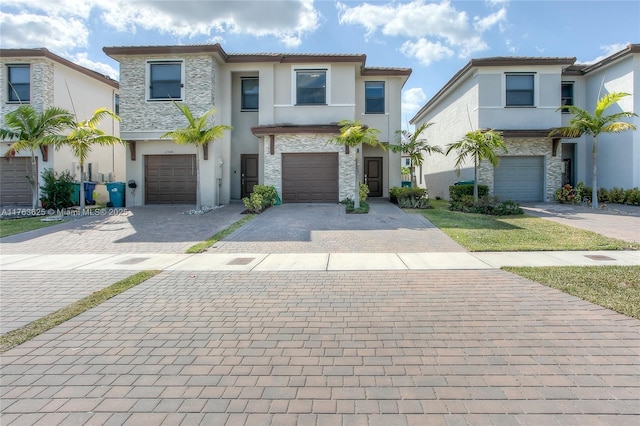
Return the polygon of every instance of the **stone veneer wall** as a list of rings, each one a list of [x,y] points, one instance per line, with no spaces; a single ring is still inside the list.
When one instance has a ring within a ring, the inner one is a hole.
[[[323,134],[286,134],[284,135],[275,135],[275,148],[273,156],[269,152],[269,137],[263,137],[265,147],[264,152],[264,185],[272,185],[276,187],[278,194],[282,194],[282,153],[305,153],[338,152],[339,174],[339,201],[348,198],[354,199],[355,189],[355,176],[354,149],[351,149],[350,154],[345,154],[345,147],[328,143],[330,136]]]
[[[120,59],[120,114],[122,121],[120,128],[122,132],[163,132],[186,126],[186,118],[168,101],[147,101],[146,97],[147,77],[147,62],[155,60],[184,60],[183,64],[185,76],[184,87],[184,102],[188,105],[194,116],[200,116],[215,105],[215,89],[216,63],[211,55],[181,57],[167,56],[137,57],[133,56]]]
[[[16,58],[7,58],[1,62],[0,71],[0,79],[4,88],[1,99],[2,105],[0,124],[4,125],[4,115],[18,108],[20,103],[7,103],[7,88],[8,84],[7,80],[8,76],[6,64],[15,64],[30,63],[30,83],[31,87],[30,100],[28,104],[32,105],[36,111],[41,112],[46,108],[54,106],[54,66],[52,62],[42,59],[31,59],[26,62],[21,61]]]
[[[510,138],[505,140],[508,151],[506,154],[499,152],[499,156],[545,156],[544,163],[546,171],[545,182],[545,197],[547,202],[554,201],[555,191],[561,186],[562,180],[562,147],[558,144],[556,156],[552,156],[552,143],[551,139],[545,138]],[[479,167],[478,174],[478,179],[479,183],[489,186],[490,192],[493,193],[494,187],[494,170],[490,163],[486,161],[482,161]]]

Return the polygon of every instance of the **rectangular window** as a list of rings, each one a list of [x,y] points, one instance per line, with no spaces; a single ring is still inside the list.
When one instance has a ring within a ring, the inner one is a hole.
[[[506,106],[534,106],[534,74],[506,74]]]
[[[365,82],[365,114],[378,114],[385,113],[385,82]]]
[[[182,79],[182,62],[157,62],[149,64],[150,84],[149,99],[154,100],[182,100],[182,90],[183,86]]]
[[[30,102],[30,65],[10,65],[7,67],[8,79],[8,102]]]
[[[298,70],[296,73],[296,104],[301,105],[326,105],[326,70]]]
[[[241,109],[245,111],[258,110],[259,104],[259,78],[242,78],[241,80],[242,92]]]
[[[568,106],[574,105],[574,82],[562,82],[561,105],[564,106],[570,105]],[[564,108],[562,110],[563,113],[568,113],[568,109]]]
[[[118,94],[115,94],[114,97],[114,112],[115,114],[119,114],[120,112],[120,99]]]

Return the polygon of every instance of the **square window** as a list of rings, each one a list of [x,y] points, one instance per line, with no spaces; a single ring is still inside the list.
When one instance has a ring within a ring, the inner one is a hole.
[[[163,62],[161,63],[150,63],[150,87],[149,98],[153,100],[178,100],[182,99],[182,62]]]
[[[259,104],[259,78],[242,78],[241,83],[242,89],[241,87],[242,92],[241,109],[246,111],[247,110],[258,110]]]
[[[30,65],[10,65],[7,67],[8,75],[8,102],[30,102]]]
[[[296,103],[299,105],[326,105],[326,70],[305,70],[296,72]]]
[[[574,84],[571,82],[562,82],[561,105],[564,106],[570,105],[568,106],[574,105]],[[568,109],[564,108],[562,110],[563,113],[568,113]]]
[[[506,106],[534,106],[534,74],[508,74],[506,77]]]
[[[379,114],[385,112],[385,82],[365,82],[365,114]]]

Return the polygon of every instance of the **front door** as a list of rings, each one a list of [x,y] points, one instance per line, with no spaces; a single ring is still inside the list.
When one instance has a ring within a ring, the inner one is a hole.
[[[383,193],[383,188],[382,167],[383,161],[382,157],[364,157],[364,173],[365,183],[369,189],[369,197],[382,197]]]
[[[253,187],[258,184],[258,154],[243,154],[241,157],[241,198],[248,197],[253,191]]]

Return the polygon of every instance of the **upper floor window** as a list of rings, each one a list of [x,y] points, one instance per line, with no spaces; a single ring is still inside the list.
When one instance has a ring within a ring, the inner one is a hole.
[[[183,65],[181,61],[168,61],[164,62],[149,62],[149,100],[181,100],[183,97]]]
[[[115,114],[119,114],[120,112],[120,99],[119,94],[115,94],[114,97],[114,112]]]
[[[30,65],[7,65],[8,83],[8,102],[30,102]]]
[[[242,78],[241,81],[242,98],[241,101],[241,109],[245,111],[258,110],[259,104],[259,79],[252,77],[250,78]]]
[[[561,105],[564,106],[570,106],[574,105],[574,82],[562,82]],[[563,113],[568,113],[568,109],[564,108],[562,110]]]
[[[534,106],[534,74],[506,74],[506,106]]]
[[[365,82],[365,114],[377,114],[385,112],[385,82]]]
[[[301,105],[326,105],[326,88],[327,74],[326,70],[296,70],[296,104]]]

